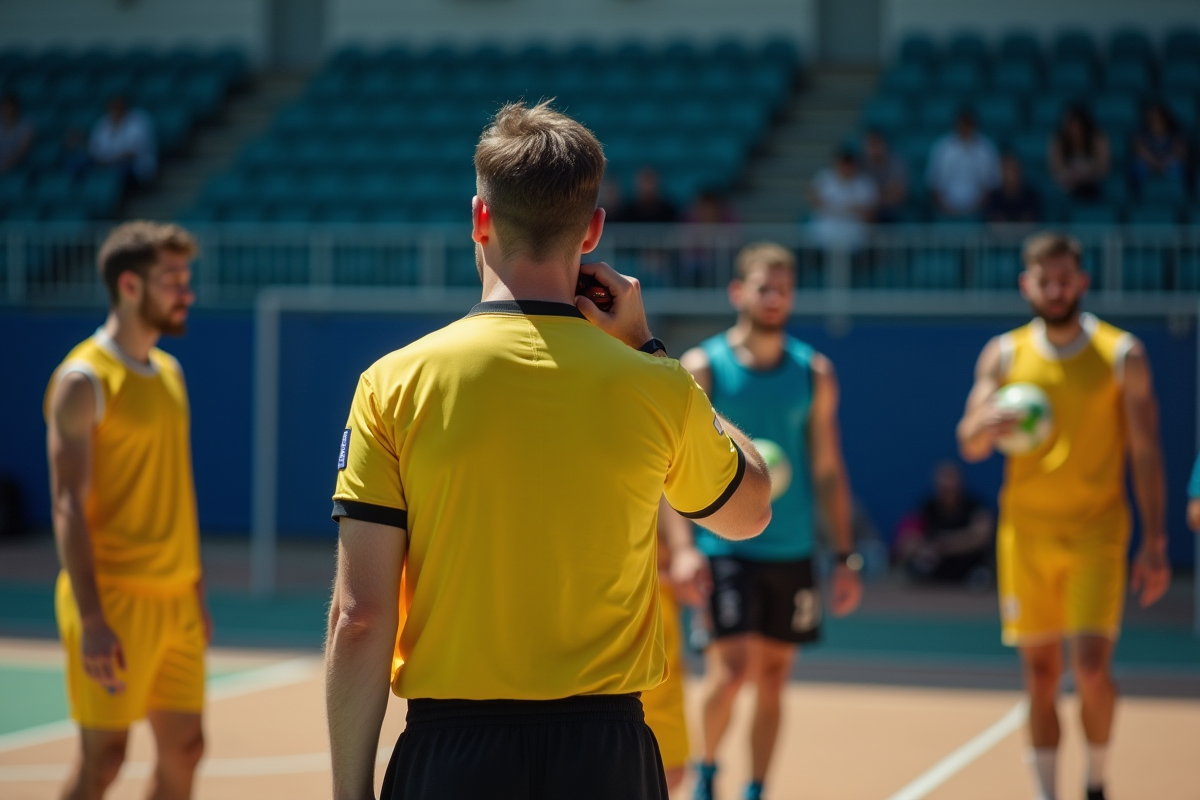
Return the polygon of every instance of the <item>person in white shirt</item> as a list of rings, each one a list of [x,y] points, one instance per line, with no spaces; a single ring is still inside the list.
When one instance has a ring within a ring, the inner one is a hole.
[[[860,170],[856,154],[847,148],[837,153],[834,165],[821,170],[813,180],[810,199],[813,209],[812,232],[818,243],[828,248],[850,248],[860,245],[865,238],[868,224],[873,218],[879,198],[878,190],[871,178]]]
[[[136,109],[130,109],[125,98],[118,96],[109,101],[108,113],[97,122],[92,131],[89,143],[89,154],[94,162],[106,166],[114,166],[126,172],[127,176],[138,183],[144,184],[153,178],[157,170],[157,148],[152,120],[146,112]]]
[[[928,163],[927,180],[939,212],[949,216],[964,217],[979,214],[988,192],[1000,185],[1000,161],[997,149],[990,139],[978,132],[973,115],[967,110],[958,114],[954,130],[940,138],[933,145]]]

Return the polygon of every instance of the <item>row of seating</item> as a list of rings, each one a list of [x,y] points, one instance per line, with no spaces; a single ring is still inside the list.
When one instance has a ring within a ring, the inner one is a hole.
[[[1168,32],[1162,39],[1159,48],[1143,30],[1126,28],[1112,32],[1103,43],[1095,36],[1084,30],[1063,30],[1053,36],[1048,48],[1043,45],[1043,40],[1032,32],[1015,30],[1004,34],[993,47],[984,36],[976,32],[966,31],[953,35],[942,45],[931,35],[920,33],[909,35],[901,42],[897,55],[900,62],[934,63],[948,60],[997,61],[1023,60],[1044,61],[1084,59],[1094,61],[1104,57],[1114,60],[1138,60],[1152,62],[1157,58],[1167,61],[1178,59],[1193,59],[1200,56],[1200,31],[1193,28],[1181,28]]]
[[[580,46],[558,51],[536,45],[509,51],[491,45],[467,49],[440,47],[419,53],[399,47],[373,52],[350,48],[336,53],[311,83],[301,99],[278,114],[266,136],[246,145],[229,174],[214,178],[199,196],[194,216],[229,221],[333,219],[463,219],[463,201],[473,193],[472,157],[479,133],[501,103],[515,99],[557,96],[556,104],[591,127],[605,143],[610,175],[626,183],[641,166],[652,166],[661,173],[664,190],[676,203],[687,204],[701,188],[730,188],[794,83],[798,57],[790,43],[774,42],[755,47],[729,41],[707,49],[681,43],[658,48],[632,43],[606,49]],[[666,91],[669,102],[649,91]]]
[[[892,91],[915,95],[932,90],[947,94],[966,95],[988,89],[1016,94],[1031,94],[1041,91],[1080,95],[1107,92],[1145,93],[1154,90],[1192,92],[1200,88],[1200,55],[1195,59],[1170,62],[1157,71],[1141,61],[1114,61],[1102,69],[1087,60],[1068,60],[1056,62],[1043,70],[1033,61],[1018,60],[1005,62],[988,69],[975,62],[950,62],[936,68],[923,63],[899,63],[884,76],[884,86]]]
[[[0,220],[29,221],[45,220],[79,222],[91,219],[109,219],[119,204],[123,189],[121,177],[116,171],[104,169],[93,169],[79,179],[63,171],[49,172],[34,180],[25,172],[0,175]]]

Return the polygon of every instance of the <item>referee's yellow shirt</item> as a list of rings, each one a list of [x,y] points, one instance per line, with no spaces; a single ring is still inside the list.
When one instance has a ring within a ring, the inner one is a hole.
[[[339,454],[334,515],[406,528],[408,547],[400,603],[401,619],[392,679],[394,693],[406,698],[533,699],[643,691],[660,684],[666,673],[656,562],[657,508],[664,491],[671,506],[694,518],[711,514],[733,494],[746,468],[742,453],[724,432],[706,395],[677,361],[636,352],[592,325],[571,305],[537,301],[481,302],[468,316],[376,362],[360,378]]]

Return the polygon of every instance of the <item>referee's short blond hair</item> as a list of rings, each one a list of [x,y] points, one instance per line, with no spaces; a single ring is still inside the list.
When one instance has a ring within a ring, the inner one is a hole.
[[[745,280],[752,271],[758,268],[779,268],[786,269],[794,278],[796,270],[795,256],[790,250],[777,243],[769,242],[761,242],[747,245],[738,253],[735,264],[735,277],[740,280]]]

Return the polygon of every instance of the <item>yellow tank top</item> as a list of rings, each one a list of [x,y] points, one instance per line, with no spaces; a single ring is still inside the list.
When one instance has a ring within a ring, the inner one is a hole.
[[[1000,496],[1002,510],[1009,515],[1072,525],[1119,512],[1128,513],[1125,489],[1126,428],[1120,385],[1125,356],[1136,341],[1132,335],[1086,314],[1080,315],[1084,333],[1073,343],[1058,349],[1046,338],[1044,322],[1038,319],[1001,337],[1003,383],[1028,382],[1044,389],[1053,407],[1055,429],[1049,440],[1032,453],[1007,458],[1005,483]]]
[[[48,413],[53,390],[64,375],[79,371],[91,380],[96,396],[96,421],[93,435],[91,484],[84,511],[92,541],[97,580],[102,584],[147,591],[172,593],[192,587],[201,576],[197,516],[190,448],[190,412],[181,368],[175,358],[156,348],[152,350],[148,366],[129,358],[102,330],[75,347],[54,372],[45,397],[45,409]]]

